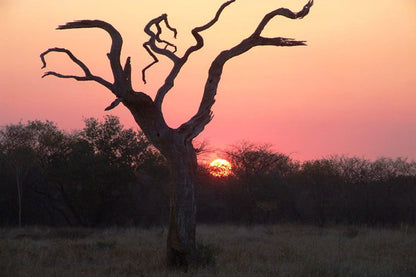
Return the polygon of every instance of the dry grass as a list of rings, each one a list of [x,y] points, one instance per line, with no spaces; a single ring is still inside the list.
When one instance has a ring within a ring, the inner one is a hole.
[[[272,226],[237,227],[233,226],[198,226],[198,237],[208,255],[215,255],[215,262],[208,267],[192,269],[186,275],[193,276],[369,276],[416,276],[416,228],[380,229],[344,227],[321,228],[295,225],[277,225]],[[11,229],[0,229],[0,276],[180,276],[184,273],[166,271],[164,265],[164,252],[166,232],[162,229],[109,229],[105,230],[69,229],[28,228],[23,230]]]

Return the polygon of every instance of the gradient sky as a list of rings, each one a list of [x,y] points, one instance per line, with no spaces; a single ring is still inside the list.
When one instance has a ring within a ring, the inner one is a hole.
[[[412,0],[391,0],[369,1],[347,0],[316,0],[310,14],[302,20],[275,18],[262,35],[289,37],[308,41],[308,46],[287,48],[259,47],[230,61],[225,68],[214,107],[214,119],[197,139],[208,141],[212,147],[220,149],[243,140],[274,145],[275,150],[291,155],[295,159],[313,159],[335,154],[373,158],[384,156],[416,158],[416,2]],[[171,25],[178,29],[178,37],[175,42],[181,53],[192,44],[191,29],[208,21],[223,1],[205,0],[186,1],[182,0],[123,1],[61,0],[0,0],[0,126],[25,120],[50,119],[66,130],[83,128],[83,118],[94,117],[101,118],[108,113],[103,111],[115,97],[106,89],[92,82],[79,82],[51,77],[43,79],[39,54],[50,47],[66,47],[89,66],[93,73],[112,80],[106,55],[111,43],[106,33],[97,29],[56,31],[55,26],[77,19],[101,19],[113,24],[124,37],[123,60],[128,56],[132,57],[135,89],[154,96],[172,64],[164,59],[148,71],[148,85],[141,82],[140,70],[152,61],[141,46],[147,38],[143,31],[144,26],[150,19],[167,12]],[[193,115],[198,106],[210,63],[221,50],[230,48],[252,32],[263,15],[283,5],[296,11],[307,1],[238,0],[224,11],[219,22],[204,34],[206,45],[202,50],[194,54],[177,79],[174,90],[169,93],[163,105],[166,121],[175,128]],[[52,54],[47,59],[48,69],[72,75],[81,71],[63,55]],[[120,106],[110,112],[120,117],[126,127],[137,127],[126,107]],[[166,38],[170,40],[171,34],[166,32]]]

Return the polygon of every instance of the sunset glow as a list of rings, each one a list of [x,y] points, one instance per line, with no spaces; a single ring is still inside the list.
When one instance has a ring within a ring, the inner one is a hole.
[[[224,177],[229,176],[232,172],[232,168],[231,164],[227,160],[221,159],[216,159],[209,164],[209,170],[210,174],[216,177]]]
[[[288,37],[307,41],[307,47],[258,47],[230,61],[224,68],[213,111],[214,118],[196,140],[207,140],[214,148],[223,148],[242,140],[272,144],[283,153],[289,153],[295,159],[313,159],[334,154],[343,154],[371,158],[383,156],[416,158],[416,50],[416,6],[413,0],[400,0],[361,1],[340,0],[336,1],[317,1],[308,16],[300,20],[274,18],[261,35],[271,37]],[[106,55],[110,46],[110,39],[102,30],[92,29],[59,31],[54,29],[60,24],[79,19],[101,19],[113,24],[123,36],[122,62],[131,55],[134,89],[154,96],[172,66],[169,60],[158,55],[160,62],[147,71],[147,85],[141,81],[141,70],[153,60],[141,45],[148,39],[143,30],[146,23],[163,13],[167,13],[171,25],[178,30],[177,40],[167,31],[163,39],[174,42],[180,55],[195,42],[189,30],[209,21],[224,1],[216,0],[187,1],[183,0],[125,1],[102,1],[84,0],[62,1],[0,0],[0,105],[0,126],[35,119],[55,121],[59,127],[69,130],[82,128],[84,118],[92,117],[101,118],[108,113],[103,111],[115,98],[106,88],[93,83],[48,77],[43,79],[39,54],[52,46],[68,48],[97,75],[112,81],[111,69]],[[225,10],[217,24],[201,34],[205,40],[204,48],[192,55],[176,79],[174,88],[166,97],[163,107],[166,122],[174,129],[193,116],[200,102],[210,63],[222,50],[231,48],[252,32],[262,17],[273,9],[284,6],[297,12],[308,0],[255,1],[237,0]],[[80,71],[66,56],[55,53],[47,57],[48,70],[80,75]],[[121,117],[120,121],[127,127],[138,128],[127,108],[120,105],[109,113]]]

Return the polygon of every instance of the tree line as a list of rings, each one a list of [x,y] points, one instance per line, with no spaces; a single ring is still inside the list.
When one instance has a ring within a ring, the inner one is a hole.
[[[46,121],[32,121],[4,126],[0,130],[0,226],[35,225],[100,227],[113,226],[147,226],[167,224],[169,216],[169,170],[163,156],[151,145],[142,132],[124,128],[117,117],[107,116],[102,121],[92,118],[86,119],[83,129],[70,132],[59,129],[54,122]],[[267,224],[283,222],[295,222],[321,225],[330,224],[391,225],[416,223],[416,162],[400,158],[395,159],[383,158],[372,160],[355,157],[336,156],[301,162],[294,160],[289,156],[275,151],[269,145],[258,145],[246,142],[227,148],[224,154],[233,166],[233,174],[225,178],[218,178],[211,175],[206,165],[199,165],[196,178],[197,221],[208,223]],[[203,152],[204,145],[197,151]]]

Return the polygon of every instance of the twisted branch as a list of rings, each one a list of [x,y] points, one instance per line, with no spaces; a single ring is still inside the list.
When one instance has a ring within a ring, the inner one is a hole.
[[[291,19],[301,19],[306,16],[309,12],[309,11],[313,4],[314,0],[309,0],[309,2],[304,6],[302,10],[296,13],[286,8],[280,8],[273,11],[263,17],[263,18],[256,29],[253,34],[254,35],[260,36],[261,33],[270,20],[279,15]]]
[[[234,2],[235,2],[235,0],[231,0],[222,4],[218,10],[214,18],[210,21],[204,25],[199,27],[194,28],[191,32],[194,37],[196,41],[196,44],[188,49],[184,55],[185,56],[181,59],[187,59],[191,53],[196,51],[202,48],[204,44],[204,42],[203,38],[199,33],[210,28],[212,26],[217,22],[223,10],[229,5]]]
[[[152,20],[147,23],[144,30],[146,34],[150,37],[148,41],[143,44],[143,46],[149,54],[153,59],[153,62],[146,66],[142,71],[142,80],[146,85],[146,79],[145,74],[147,69],[148,69],[159,61],[153,52],[163,55],[167,57],[175,63],[179,58],[175,54],[178,48],[173,44],[165,40],[161,39],[162,29],[160,25],[163,21],[165,23],[166,27],[174,33],[174,39],[177,35],[177,31],[175,28],[171,27],[169,23],[167,18],[167,14],[162,14],[162,15]],[[155,26],[157,31],[155,34],[151,29],[152,26]],[[163,44],[166,45],[162,48],[159,47],[156,42]],[[171,51],[168,48],[170,46],[175,50]]]
[[[313,4],[313,0],[309,0],[302,10],[296,13],[284,8],[277,9],[264,16],[253,33],[253,34],[248,37],[232,48],[221,52],[213,61],[209,70],[208,77],[205,85],[204,92],[198,111],[189,121],[181,125],[177,130],[180,132],[190,141],[203,131],[204,127],[212,120],[213,114],[211,109],[215,101],[215,97],[220,79],[222,74],[225,63],[232,58],[242,54],[246,52],[254,47],[267,45],[274,46],[291,46],[306,45],[305,41],[298,41],[293,39],[277,37],[271,38],[266,38],[261,36],[261,33],[270,20],[276,16],[279,15],[292,19],[298,19],[302,18],[308,14],[310,9]]]
[[[194,52],[202,48],[204,44],[203,38],[199,33],[209,28],[215,24],[218,20],[221,14],[226,7],[236,0],[230,0],[221,5],[213,19],[208,22],[202,26],[194,28],[191,32],[196,40],[196,44],[187,49],[183,57],[179,59],[174,60],[174,65],[166,79],[162,87],[160,87],[157,93],[154,101],[156,106],[160,109],[165,96],[172,87],[173,87],[175,79],[183,66],[187,61],[190,55]],[[154,57],[155,61],[151,65],[155,64],[158,58]],[[164,19],[163,14],[160,18]],[[149,24],[146,26],[150,26]],[[167,24],[167,17],[166,22]]]
[[[98,76],[93,75],[87,66],[80,60],[74,56],[70,50],[63,48],[59,48],[51,48],[40,54],[40,56],[42,63],[42,69],[46,67],[46,62],[45,57],[48,53],[53,52],[61,52],[67,54],[69,58],[83,70],[85,76],[66,75],[51,71],[46,72],[42,77],[43,78],[47,76],[52,75],[61,78],[72,78],[78,81],[95,81],[111,90],[112,90],[112,84],[104,79]]]
[[[153,59],[153,62],[148,65],[142,69],[142,80],[144,83],[145,84],[147,83],[145,73],[147,69],[148,69],[155,64],[159,62],[159,61],[156,55],[154,54],[153,53],[150,47],[149,42],[147,42],[143,44],[143,46],[148,53]]]
[[[114,79],[114,83],[112,84],[101,77],[93,75],[87,66],[80,60],[73,55],[71,51],[64,48],[51,48],[41,54],[40,57],[43,64],[42,68],[46,68],[45,56],[51,52],[59,52],[66,53],[70,59],[82,69],[85,75],[86,76],[67,75],[51,71],[46,72],[41,78],[52,75],[61,78],[71,78],[80,81],[95,81],[104,86],[114,93],[118,98],[109,105],[106,109],[107,110],[111,109],[117,106],[122,100],[121,96],[126,96],[126,94],[132,91],[131,76],[131,68],[130,57],[127,58],[124,68],[121,67],[120,60],[121,50],[123,41],[121,35],[113,26],[106,22],[98,20],[80,20],[66,23],[57,27],[58,30],[82,28],[100,28],[107,32],[110,36],[112,41],[110,51],[107,55],[108,59],[109,59]]]
[[[131,81],[131,71],[123,70],[120,63],[120,59],[122,44],[123,42],[120,34],[113,26],[106,22],[99,20],[80,20],[66,23],[57,27],[58,30],[82,28],[100,28],[107,32],[110,36],[112,41],[110,51],[107,55],[109,59],[114,79],[114,86],[109,86],[107,80],[105,86],[110,89],[111,89],[114,94],[118,95],[123,89],[128,90],[132,90]],[[44,61],[43,56],[52,51],[61,52],[66,52],[73,61],[82,68],[86,76],[84,77],[69,75],[65,75],[54,72],[48,72],[43,76],[52,75],[62,78],[73,78],[77,80],[93,80],[103,84],[101,77],[91,75],[87,67],[68,50],[59,48],[53,48],[52,50],[44,52],[41,56],[43,63]],[[130,58],[128,58],[126,62],[126,69],[130,63]]]
[[[129,88],[129,84],[124,81],[127,79],[124,75],[124,72],[121,66],[120,61],[121,50],[123,42],[122,38],[120,34],[113,26],[106,22],[99,20],[82,20],[78,21],[69,22],[63,25],[58,26],[58,30],[70,29],[83,28],[99,28],[104,30],[110,35],[112,42],[110,51],[107,55],[109,59],[114,78],[114,83],[126,88]]]

